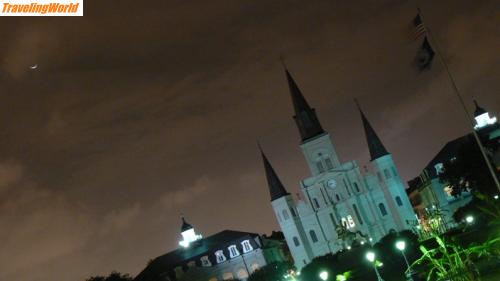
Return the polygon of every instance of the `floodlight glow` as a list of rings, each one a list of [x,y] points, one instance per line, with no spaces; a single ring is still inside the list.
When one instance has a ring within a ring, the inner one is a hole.
[[[406,244],[405,241],[401,240],[400,240],[396,242],[396,248],[401,251],[404,251],[405,249]]]
[[[375,253],[371,251],[370,251],[366,253],[366,259],[371,262],[374,262],[375,260]]]
[[[497,195],[494,195],[494,199],[497,200],[499,197],[498,193]]]
[[[346,281],[347,279],[344,275],[340,275],[340,274],[336,276],[336,281]]]
[[[474,217],[469,215],[470,216],[467,216],[465,220],[466,220],[466,222],[470,224],[471,223],[474,221]]]
[[[320,278],[325,281],[328,279],[328,272],[326,271],[322,271],[319,275]]]

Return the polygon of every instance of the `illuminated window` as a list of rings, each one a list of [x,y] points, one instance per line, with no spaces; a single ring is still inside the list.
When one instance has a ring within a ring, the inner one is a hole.
[[[248,278],[248,276],[249,276],[247,271],[243,268],[240,268],[238,271],[237,276],[239,280]]]
[[[233,258],[240,255],[240,254],[236,246],[234,245],[233,245],[228,248],[230,254],[230,258]]]
[[[260,267],[257,263],[253,263],[251,266],[251,268],[252,272],[258,270]]]
[[[293,240],[294,244],[296,247],[300,246],[300,243],[298,238],[297,237],[293,237]]]
[[[229,280],[234,279],[234,277],[232,273],[231,272],[227,272],[223,274],[223,280]]]
[[[382,215],[382,216],[386,216],[387,215],[387,211],[385,205],[382,203],[380,203],[379,206],[380,211]]]
[[[402,206],[403,204],[401,199],[398,195],[397,197],[396,195],[395,200],[398,206]]]
[[[215,252],[215,256],[216,256],[217,263],[220,263],[226,261],[226,257],[224,255],[222,250],[219,250]]]
[[[354,204],[353,203],[353,208],[356,216],[360,224],[363,224],[363,222],[359,213],[357,206]]]
[[[310,234],[311,239],[313,243],[316,243],[318,240],[316,233],[315,234],[314,230],[310,230],[309,234]]]
[[[249,240],[245,240],[240,244],[242,244],[243,252],[244,253],[245,253],[249,252],[253,250],[253,247],[251,245]]]

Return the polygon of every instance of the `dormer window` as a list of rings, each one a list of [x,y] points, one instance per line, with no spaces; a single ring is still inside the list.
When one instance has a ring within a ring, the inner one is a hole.
[[[233,258],[240,255],[240,254],[236,246],[234,245],[233,245],[228,248],[230,254],[230,258]]]
[[[224,255],[222,250],[219,250],[215,252],[215,256],[216,256],[217,263],[221,263],[225,261],[226,261],[226,257]]]
[[[208,257],[209,256],[202,256],[200,260],[201,260],[201,262],[202,266],[207,267],[211,266],[212,265]]]
[[[436,174],[441,174],[443,171],[443,167],[444,169],[443,163],[437,163],[434,167],[436,171]]]
[[[249,240],[243,240],[245,241],[241,242],[243,250],[243,253],[245,253],[249,252],[253,250],[253,247],[251,245]]]

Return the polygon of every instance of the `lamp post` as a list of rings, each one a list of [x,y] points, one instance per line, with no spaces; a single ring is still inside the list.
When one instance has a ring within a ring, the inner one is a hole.
[[[405,274],[406,276],[408,281],[413,281],[412,274],[409,263],[406,256],[404,251],[406,246],[406,245],[405,241],[401,240],[398,240],[396,243],[396,248],[401,251],[402,254],[404,258],[405,262],[407,266],[407,271],[406,269]]]
[[[375,253],[372,251],[370,251],[366,253],[366,259],[371,262],[374,268],[375,272],[377,276],[377,280],[380,281],[384,281],[380,275],[379,271],[378,271],[375,257]]]
[[[470,215],[466,217],[465,220],[468,224],[472,224],[474,220],[474,217]]]

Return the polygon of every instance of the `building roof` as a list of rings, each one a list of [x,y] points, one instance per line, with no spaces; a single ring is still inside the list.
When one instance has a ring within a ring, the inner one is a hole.
[[[271,201],[273,201],[289,194],[284,187],[272,166],[265,155],[261,149],[261,153],[263,160],[266,176],[271,199]]]
[[[285,66],[285,72],[288,83],[294,109],[295,113],[294,118],[298,127],[301,137],[303,142],[325,133],[316,115],[314,108],[310,107],[296,83],[287,68]]]
[[[260,237],[258,236],[260,235],[253,233],[229,230],[225,230],[208,237],[199,240],[191,244],[189,248],[179,248],[156,258],[150,262],[146,268],[133,279],[137,281],[143,281],[156,280],[160,274],[167,272],[173,273],[174,269],[179,266],[185,267],[189,261],[199,262],[199,259],[203,256],[212,254],[218,250],[225,250],[230,245],[246,239],[253,240],[252,238]],[[255,248],[259,245],[253,244],[252,246]]]
[[[372,161],[376,159],[389,154],[385,147],[378,136],[363,112],[357,101],[355,101],[361,116],[362,121],[369,150],[370,154],[371,160]]]

